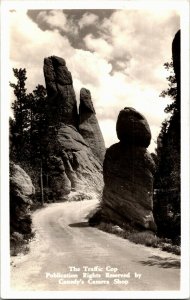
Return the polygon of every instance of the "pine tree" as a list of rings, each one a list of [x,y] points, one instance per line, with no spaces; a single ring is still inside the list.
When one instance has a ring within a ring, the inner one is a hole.
[[[17,83],[10,83],[16,97],[12,105],[14,118],[10,120],[10,159],[19,164],[26,170],[33,180],[37,189],[41,187],[41,194],[43,194],[43,172],[47,173],[46,168],[48,157],[48,146],[49,142],[48,135],[48,120],[47,116],[46,93],[46,89],[42,85],[38,85],[32,93],[27,94],[26,85],[26,69],[13,69],[14,75],[17,79]]]
[[[171,115],[162,124],[161,131],[158,137],[156,153],[157,157],[157,171],[155,177],[154,187],[156,191],[156,194],[154,198],[154,211],[159,233],[167,236],[173,239],[180,235],[180,99],[177,87],[176,78],[173,69],[173,63],[171,62],[164,65],[166,69],[170,71],[170,76],[167,77],[168,83],[168,89],[163,91],[160,95],[162,97],[170,97],[172,102],[165,107],[165,112]]]
[[[27,94],[25,85],[27,77],[26,76],[26,69],[13,69],[14,76],[16,77],[17,81],[17,83],[10,83],[10,86],[13,88],[14,94],[16,97],[12,105],[14,119],[10,124],[11,127],[10,130],[12,132],[11,139],[12,145],[15,149],[14,155],[14,159],[17,161],[23,161],[28,159],[28,154],[29,156],[28,150],[29,148],[27,147],[28,141],[28,131],[30,127],[30,114],[29,99]]]
[[[33,155],[33,164],[37,169],[40,177],[41,202],[43,206],[44,200],[44,176],[46,179],[46,187],[47,183],[48,172],[47,168],[49,153],[49,146],[48,123],[47,112],[46,89],[42,85],[38,85],[33,92],[33,104],[31,108],[31,147]]]

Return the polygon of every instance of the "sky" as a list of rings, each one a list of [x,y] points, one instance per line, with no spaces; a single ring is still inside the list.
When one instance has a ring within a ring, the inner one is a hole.
[[[80,90],[83,86],[90,90],[98,121],[107,147],[117,142],[116,129],[116,122],[119,111],[125,107],[133,107],[145,116],[150,126],[152,137],[151,144],[148,149],[150,153],[154,151],[161,124],[167,116],[164,112],[166,105],[172,101],[168,98],[164,99],[159,96],[162,90],[166,89],[168,85],[166,78],[168,74],[163,65],[166,62],[170,62],[172,57],[171,48],[173,38],[180,27],[180,20],[178,12],[172,9],[130,9],[112,10],[108,9],[68,10],[57,9],[53,10],[28,10],[21,9],[9,11],[10,23],[9,29],[10,37],[10,81],[14,82],[12,68],[27,68],[27,79],[26,85],[29,93],[39,84],[45,85],[43,70],[43,61],[45,57],[54,55],[62,57],[66,60],[67,67],[72,74],[74,87],[78,103]]]

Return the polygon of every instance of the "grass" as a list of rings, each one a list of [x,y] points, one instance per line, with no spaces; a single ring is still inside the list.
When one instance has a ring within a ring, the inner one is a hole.
[[[97,227],[98,229],[109,233],[114,234],[122,238],[127,239],[131,242],[138,244],[144,245],[149,247],[160,248],[161,250],[169,252],[178,255],[180,255],[181,251],[180,250],[180,246],[174,245],[173,245],[171,240],[157,237],[153,232],[146,230],[148,231],[138,231],[129,225],[127,229],[123,229],[118,226],[111,223],[101,222]]]
[[[138,232],[130,234],[129,233],[128,239],[132,242],[137,244],[141,244],[147,246],[153,247],[157,247],[158,243],[158,237],[152,233],[148,232],[144,231],[146,232]]]

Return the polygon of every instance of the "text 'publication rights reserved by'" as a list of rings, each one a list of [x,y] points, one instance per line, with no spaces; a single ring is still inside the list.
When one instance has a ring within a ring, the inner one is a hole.
[[[45,272],[45,278],[48,280],[56,280],[58,284],[63,285],[91,285],[129,285],[130,279],[134,279],[139,280],[142,278],[142,274],[137,272],[120,272],[118,268],[109,265],[104,267],[96,266],[85,266],[81,267],[73,266],[68,266],[67,272]]]

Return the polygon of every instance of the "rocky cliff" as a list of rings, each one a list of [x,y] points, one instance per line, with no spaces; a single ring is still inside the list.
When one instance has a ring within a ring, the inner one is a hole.
[[[33,203],[33,198],[35,193],[35,189],[29,176],[20,166],[15,164],[12,161],[10,164],[10,232],[14,237],[15,233],[24,234],[31,234],[31,226],[30,207]]]
[[[65,61],[61,58],[53,56],[44,59],[44,73],[48,97],[47,101],[49,109],[49,121],[50,151],[49,167],[48,165],[49,187],[53,193],[53,198],[58,198],[63,199],[73,190],[80,189],[80,191],[96,192],[100,193],[103,185],[102,170],[102,164],[105,151],[105,147],[102,135],[95,115],[95,111],[91,99],[90,92],[83,88],[80,93],[80,103],[79,114],[77,110],[77,104],[71,74],[67,69]]]
[[[101,216],[108,221],[121,226],[129,224],[135,227],[140,228],[155,230],[156,228],[152,212],[153,208],[153,175],[155,166],[152,158],[146,148],[149,144],[151,139],[151,134],[149,126],[146,120],[142,115],[132,108],[124,108],[119,114],[116,127],[117,135],[120,141],[107,149],[103,167],[104,185],[103,196],[101,206]]]

